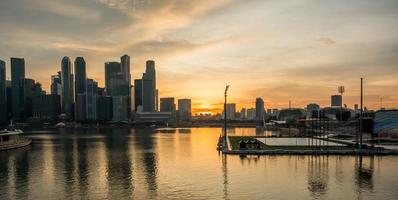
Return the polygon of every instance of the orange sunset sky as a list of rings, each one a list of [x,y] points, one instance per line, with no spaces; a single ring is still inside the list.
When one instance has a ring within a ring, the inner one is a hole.
[[[86,59],[88,77],[97,80],[100,86],[104,86],[104,62],[118,60],[121,55],[128,54],[131,58],[131,70],[133,79],[141,77],[145,67],[145,60],[154,59],[156,63],[159,97],[192,98],[193,112],[220,112],[225,84],[230,84],[229,101],[237,104],[238,109],[245,107],[254,107],[255,97],[264,98],[266,108],[286,108],[290,99],[293,107],[303,107],[309,103],[315,102],[323,106],[330,105],[330,95],[336,94],[338,85],[345,85],[344,103],[349,107],[359,102],[360,76],[365,78],[365,106],[372,109],[380,108],[380,98],[383,98],[383,106],[389,108],[398,107],[398,0],[335,0],[331,1],[309,0],[136,0],[3,0],[0,3],[0,59],[7,61],[7,74],[9,74],[9,57],[24,57],[26,64],[26,76],[42,83],[47,92],[50,84],[50,76],[60,70],[60,63],[63,56],[69,56],[73,61],[77,55]]]

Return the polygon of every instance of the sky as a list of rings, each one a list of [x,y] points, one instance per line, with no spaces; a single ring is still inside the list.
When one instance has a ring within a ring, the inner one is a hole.
[[[230,85],[228,102],[237,103],[237,109],[254,107],[256,97],[263,97],[266,108],[286,108],[290,99],[293,107],[303,107],[314,102],[324,106],[330,106],[330,96],[337,93],[337,86],[345,85],[344,104],[350,107],[359,102],[360,86],[360,77],[364,77],[365,106],[371,109],[379,109],[381,97],[383,107],[392,108],[398,107],[398,0],[283,0],[81,0],[0,0],[0,59],[6,61],[8,74],[10,57],[24,57],[26,65],[26,76],[42,83],[44,88],[48,91],[52,75],[59,71],[62,57],[67,55],[73,60],[78,56],[83,56],[86,60],[88,77],[97,80],[100,86],[104,86],[104,63],[108,61],[118,61],[124,53],[131,56],[131,70],[133,79],[141,78],[147,60],[152,59],[156,61],[157,83],[160,97],[191,98],[194,113],[203,112],[221,112],[225,85]]]

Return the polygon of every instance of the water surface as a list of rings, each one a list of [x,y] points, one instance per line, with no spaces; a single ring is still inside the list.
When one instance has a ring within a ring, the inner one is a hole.
[[[381,157],[327,156],[252,156],[248,157],[219,155],[215,149],[221,129],[215,128],[196,128],[192,129],[97,129],[42,131],[34,131],[26,134],[33,139],[33,144],[28,148],[4,152],[0,152],[0,199],[160,199],[392,199],[398,199],[398,157],[386,156]],[[244,129],[230,129],[228,133],[238,135],[268,135],[272,133],[246,128]]]

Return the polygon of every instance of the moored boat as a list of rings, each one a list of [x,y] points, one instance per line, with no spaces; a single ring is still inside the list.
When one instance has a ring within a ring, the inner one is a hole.
[[[6,130],[0,131],[0,151],[5,150],[13,149],[27,146],[31,144],[32,140],[19,135],[23,133],[23,131],[18,129],[10,130],[4,129]]]

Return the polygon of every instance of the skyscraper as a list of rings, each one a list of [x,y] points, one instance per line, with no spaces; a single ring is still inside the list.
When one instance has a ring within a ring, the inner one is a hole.
[[[152,112],[156,110],[156,101],[157,103],[156,96],[156,79],[155,62],[152,60],[148,60],[146,63],[146,70],[142,78],[142,93],[143,93],[142,97],[143,111],[146,112]]]
[[[87,86],[86,79],[87,79],[86,74],[86,63],[83,57],[77,57],[75,60],[74,64],[75,80],[75,119],[78,121],[82,121],[86,120],[86,104],[87,106],[86,97]]]
[[[236,108],[236,104],[234,103],[228,103],[226,106],[226,115],[227,119],[232,120],[236,119],[235,118]]]
[[[342,96],[340,95],[332,95],[331,98],[331,107],[341,107],[342,105]]]
[[[182,121],[188,121],[190,120],[192,115],[191,106],[191,99],[179,99],[178,102],[178,109],[179,119]]]
[[[11,58],[11,68],[12,96],[12,111],[13,119],[14,119],[18,120],[23,118],[24,116],[24,109],[25,103],[24,90],[25,68],[25,62],[23,58]]]
[[[121,72],[124,76],[125,81],[126,81],[129,86],[131,85],[131,81],[130,66],[130,57],[128,55],[124,55],[120,58],[121,60]]]
[[[166,98],[160,98],[160,112],[172,112],[174,113],[176,109],[176,106],[174,102],[174,97],[168,97]]]
[[[138,106],[142,106],[142,94],[143,96],[142,88],[143,90],[142,83],[142,79],[135,79],[134,82],[134,101],[135,111],[137,111]]]
[[[7,122],[7,106],[6,89],[6,65],[4,61],[2,60],[0,60],[0,124],[6,124]]]
[[[74,97],[73,92],[73,79],[71,62],[69,58],[69,57],[64,56],[61,62],[61,73],[62,93],[62,97],[61,102],[62,112],[66,114],[70,119],[73,119],[73,101]]]
[[[92,121],[97,120],[97,107],[98,87],[98,83],[92,79],[87,79],[87,91],[86,96],[87,100],[86,109],[86,114],[87,120],[91,120]]]
[[[263,119],[264,109],[264,102],[262,98],[256,98],[256,120],[261,120]]]
[[[59,71],[57,75],[52,75],[51,78],[51,85],[50,90],[51,88],[51,94],[62,96],[62,87],[61,76],[61,72]]]

